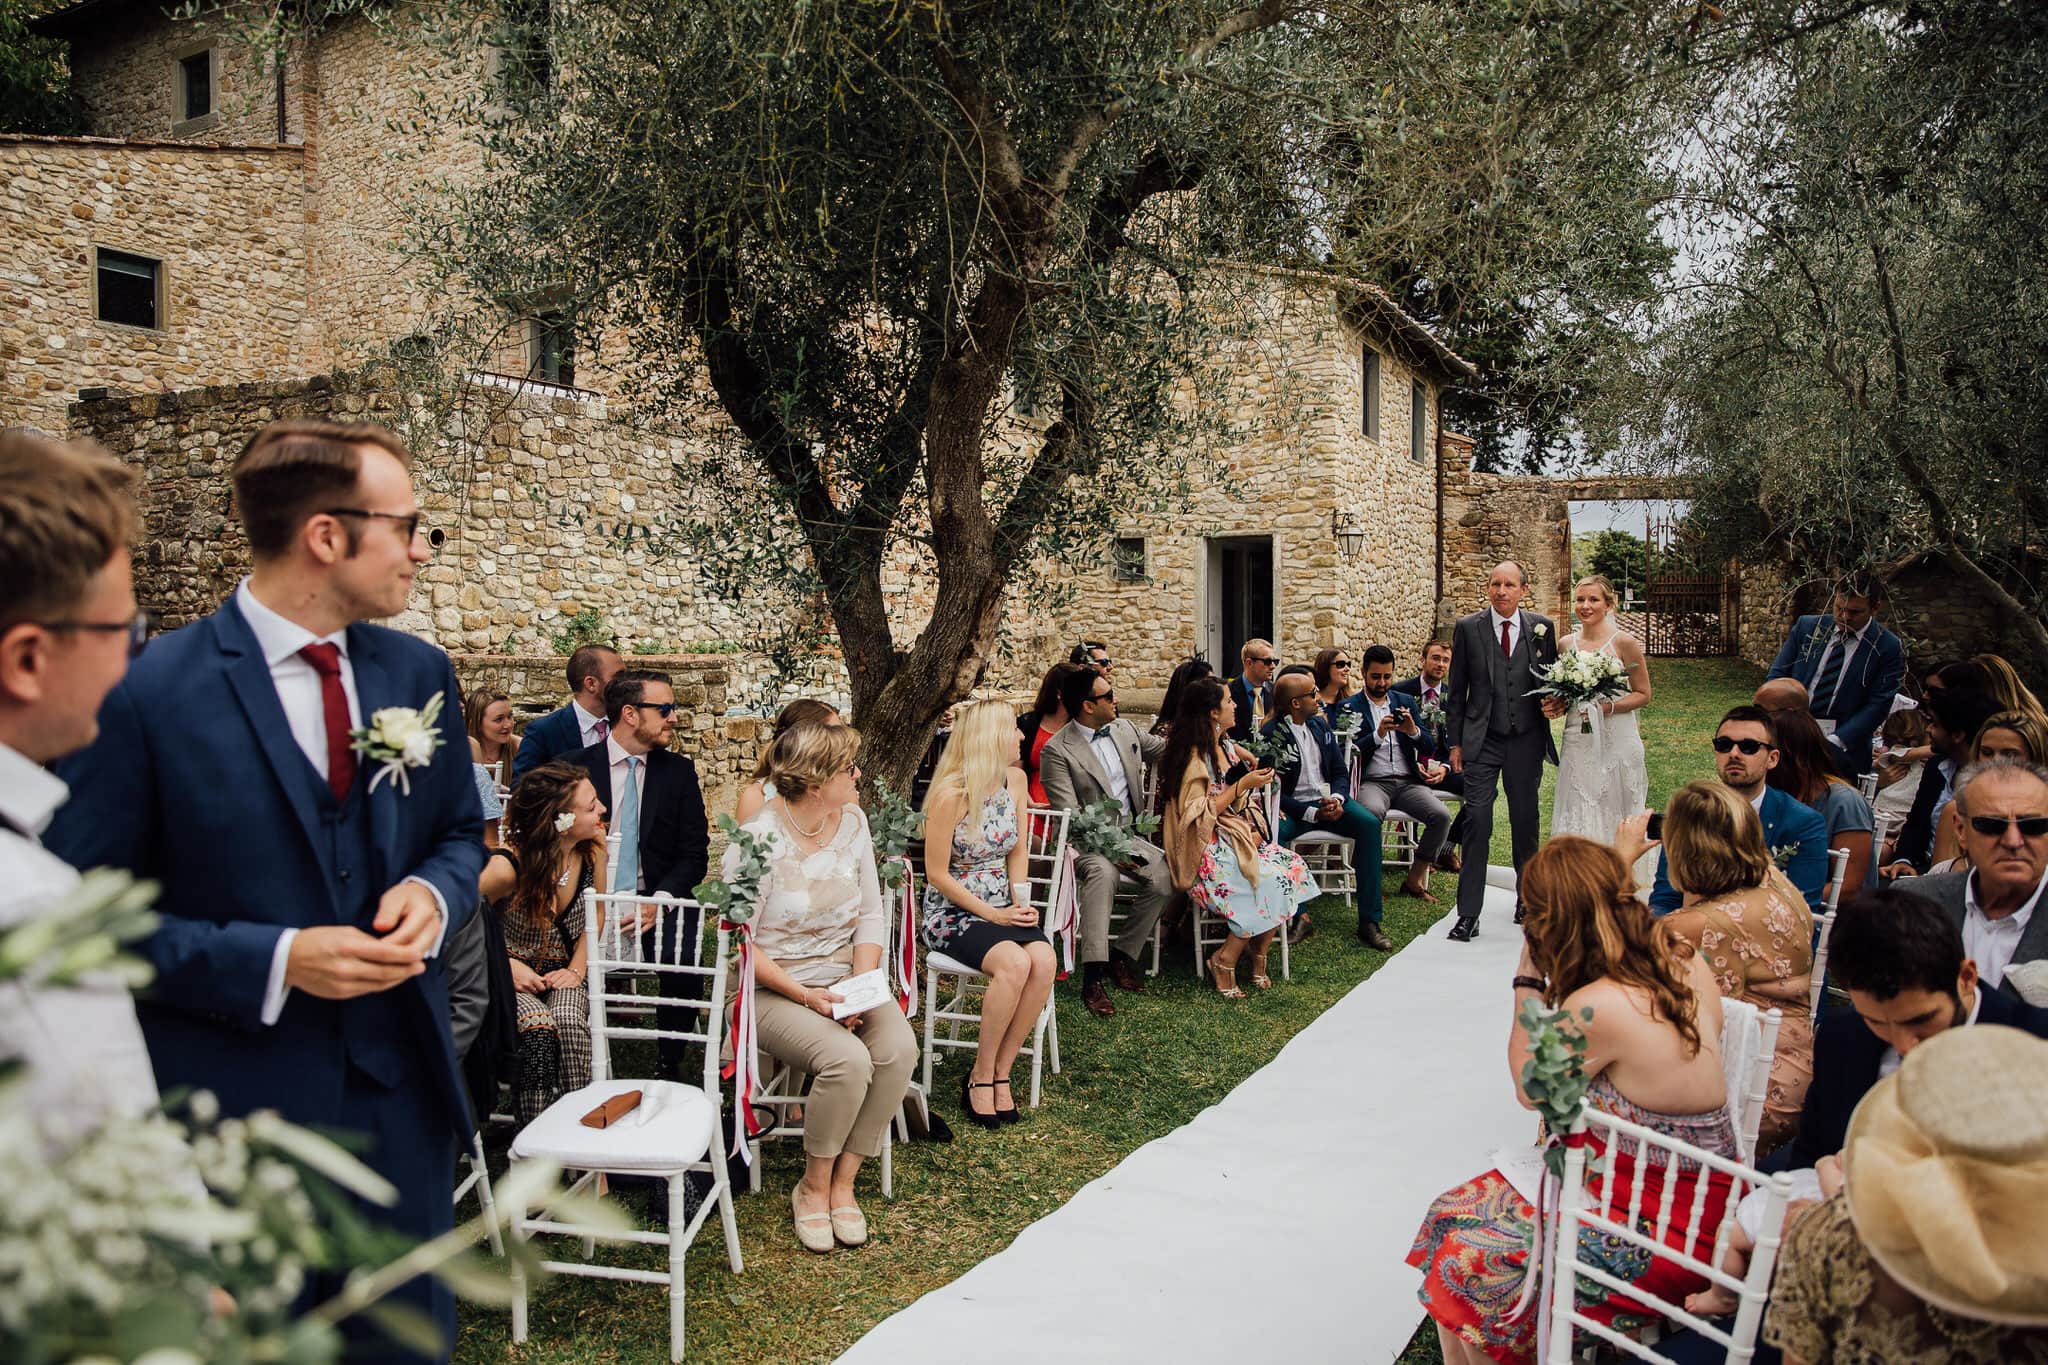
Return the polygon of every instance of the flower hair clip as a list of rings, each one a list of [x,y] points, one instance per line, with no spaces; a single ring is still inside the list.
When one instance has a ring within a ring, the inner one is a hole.
[[[570,812],[562,812],[555,817],[554,824],[555,831],[558,835],[566,833],[574,824],[576,820],[575,814]]]

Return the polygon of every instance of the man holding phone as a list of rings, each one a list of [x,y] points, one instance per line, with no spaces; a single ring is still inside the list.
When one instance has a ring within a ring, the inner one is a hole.
[[[1432,903],[1437,899],[1427,891],[1429,870],[1445,848],[1453,816],[1438,794],[1449,770],[1431,758],[1418,758],[1418,745],[1424,733],[1419,724],[1417,698],[1393,690],[1394,652],[1379,644],[1364,651],[1363,691],[1339,704],[1357,709],[1362,718],[1358,742],[1361,767],[1356,799],[1381,820],[1396,809],[1423,825],[1414,859],[1400,892]]]

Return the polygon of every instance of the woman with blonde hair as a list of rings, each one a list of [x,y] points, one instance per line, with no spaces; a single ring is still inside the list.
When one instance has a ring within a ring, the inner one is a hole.
[[[1580,628],[1559,642],[1564,653],[1604,654],[1619,662],[1627,674],[1630,689],[1626,695],[1585,708],[1599,714],[1582,716],[1575,706],[1563,724],[1551,833],[1606,840],[1620,820],[1644,811],[1649,791],[1645,754],[1636,713],[1650,702],[1651,688],[1647,658],[1642,645],[1613,619],[1619,598],[1609,580],[1598,574],[1581,579],[1573,588],[1573,609]],[[1647,883],[1654,874],[1654,865],[1634,869],[1639,881]]]
[[[473,689],[464,700],[464,716],[473,762],[473,773],[486,824],[486,842],[495,845],[500,841],[500,825],[504,812],[503,794],[509,786],[513,763],[521,741],[515,732],[510,698],[505,692],[488,686]]]
[[[813,1078],[803,1113],[806,1172],[792,1190],[793,1223],[800,1244],[816,1253],[865,1243],[869,1230],[854,1195],[855,1176],[866,1158],[879,1156],[886,1128],[902,1104],[917,1055],[916,1037],[894,1001],[867,1013],[834,1018],[835,984],[881,966],[888,925],[868,823],[857,801],[859,732],[808,720],[794,725],[769,745],[763,778],[775,791],[745,829],[770,840],[774,850],[759,885],[752,925],[757,1035],[762,1050]],[[739,848],[729,844],[721,875],[729,881],[737,870]]]
[[[735,820],[743,826],[758,815],[766,801],[775,794],[768,777],[768,755],[774,741],[796,725],[808,722],[840,727],[845,721],[837,708],[821,699],[805,697],[796,699],[785,705],[778,714],[772,729],[769,744],[764,747],[751,780],[743,786],[736,802]]]
[[[1988,692],[1999,704],[2002,711],[2022,713],[2048,725],[2048,713],[2037,696],[2025,684],[2011,663],[1999,655],[1987,652],[1973,656],[1972,662],[1978,665],[1984,673]]]
[[[1029,801],[1023,770],[1014,765],[1015,710],[1008,702],[985,699],[962,707],[926,795],[926,884],[922,936],[924,945],[986,976],[976,1057],[962,1081],[962,1108],[971,1122],[988,1129],[1020,1118],[1010,1091],[1010,1072],[1051,991],[1056,967],[1054,952],[1029,893],[1026,841],[1019,836]]]
[[[1613,831],[1614,847],[1570,835],[1551,840],[1524,867],[1519,886],[1526,913],[1524,950],[1515,974],[1507,1064],[1520,1103],[1533,1109],[1521,1078],[1536,1046],[1522,1022],[1522,1008],[1532,1000],[1564,1013],[1586,1042],[1587,1104],[1731,1160],[1741,1159],[1717,1043],[1722,1025],[1720,997],[1704,964],[1636,900],[1629,867],[1654,845],[1643,837],[1648,814],[1638,814]],[[1417,1233],[1407,1262],[1425,1271],[1420,1300],[1433,1319],[1446,1363],[1534,1361],[1540,1302],[1517,1317],[1507,1311],[1523,1288],[1536,1212],[1497,1168],[1453,1188],[1436,1198]],[[1587,1180],[1597,1198],[1606,1193],[1617,1207],[1698,1209],[1699,1241],[1686,1246],[1687,1217],[1674,1218],[1664,1243],[1703,1260],[1710,1256],[1731,1188],[1727,1177],[1692,1164],[1638,1163],[1626,1146],[1602,1152],[1598,1139],[1584,1135],[1565,1139],[1604,1159]],[[1587,1238],[1579,1254],[1614,1279],[1673,1303],[1707,1286],[1704,1278],[1615,1238]],[[1651,1322],[1631,1297],[1580,1279],[1576,1306],[1595,1320],[1623,1332]]]
[[[1782,1013],[1759,1139],[1759,1151],[1769,1151],[1792,1137],[1814,1069],[1810,1002],[1814,918],[1804,896],[1775,864],[1756,811],[1736,792],[1721,781],[1694,781],[1674,792],[1663,817],[1664,848],[1670,882],[1683,896],[1682,907],[1664,918],[1674,933],[1698,949],[1724,997]]]

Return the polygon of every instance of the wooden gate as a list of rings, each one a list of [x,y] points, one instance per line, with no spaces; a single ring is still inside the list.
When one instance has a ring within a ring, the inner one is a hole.
[[[1731,565],[1707,565],[1689,543],[1680,519],[1672,514],[1651,511],[1646,524],[1647,570],[1645,589],[1643,635],[1646,651],[1653,655],[1691,657],[1726,655],[1734,651],[1739,627],[1739,588]]]

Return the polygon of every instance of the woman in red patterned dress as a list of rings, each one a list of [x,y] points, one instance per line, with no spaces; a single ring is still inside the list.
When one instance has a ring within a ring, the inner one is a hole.
[[[1629,868],[1652,845],[1642,836],[1647,815],[1621,822],[1614,848],[1571,835],[1554,839],[1528,863],[1520,879],[1527,940],[1515,983],[1508,1063],[1522,1104],[1533,1108],[1520,1086],[1532,1043],[1518,1020],[1524,999],[1537,998],[1578,1018],[1585,1009],[1587,1103],[1722,1156],[1740,1159],[1719,1053],[1720,998],[1709,970],[1635,899]],[[1534,1209],[1496,1169],[1439,1195],[1419,1229],[1407,1261],[1425,1271],[1420,1300],[1436,1322],[1446,1365],[1534,1361],[1539,1301],[1516,1315],[1535,1226]],[[1581,1258],[1672,1303],[1705,1286],[1705,1280],[1624,1241],[1581,1230]],[[1607,1153],[1605,1180],[1614,1185],[1616,1207],[1626,1209],[1633,1184],[1642,1184],[1643,1235],[1654,1236],[1654,1213],[1663,1197],[1664,1170],[1654,1165],[1639,1171],[1630,1150]],[[1582,1279],[1580,1303],[1593,1317],[1626,1332],[1650,1319],[1643,1306],[1619,1294],[1590,1295]],[[1709,1174],[1695,1254],[1708,1259],[1727,1195],[1727,1177]],[[1680,1164],[1673,1207],[1689,1209],[1702,1174],[1696,1165]],[[1685,1220],[1679,1220],[1666,1244],[1682,1245]]]

